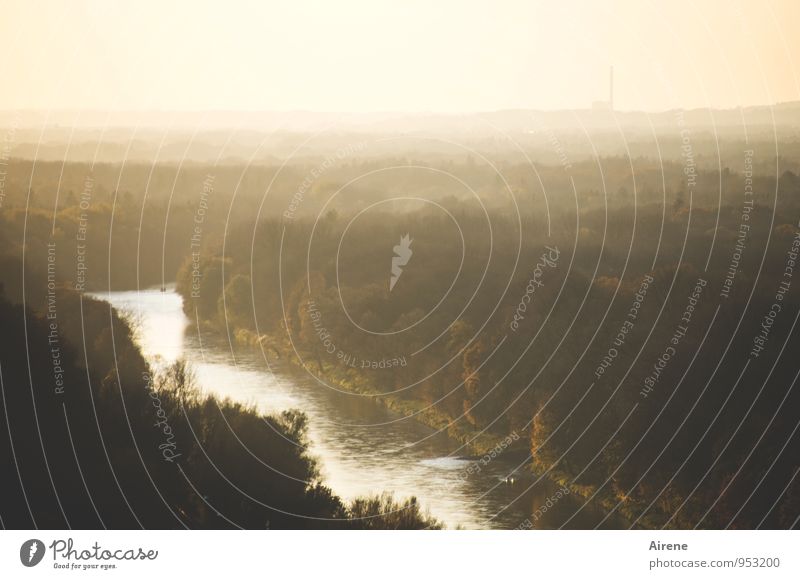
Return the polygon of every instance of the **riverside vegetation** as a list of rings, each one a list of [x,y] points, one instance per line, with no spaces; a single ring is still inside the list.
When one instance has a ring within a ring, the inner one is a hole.
[[[774,135],[753,130],[747,147],[728,129],[718,156],[716,139],[697,133],[688,157],[674,138],[648,144],[631,142],[632,158],[621,157],[607,134],[578,156],[568,136],[558,136],[566,163],[528,163],[519,153],[500,148],[492,162],[461,150],[385,149],[371,157],[361,148],[310,175],[325,161],[312,155],[281,166],[269,160],[148,164],[9,160],[0,220],[3,344],[0,354],[4,392],[0,452],[10,482],[1,504],[6,527],[218,527],[437,527],[415,502],[400,505],[384,494],[346,504],[326,488],[305,448],[303,416],[297,413],[267,417],[234,402],[200,398],[191,386],[191,372],[179,366],[164,374],[154,373],[136,348],[130,329],[114,312],[79,292],[176,284],[189,317],[292,363],[330,384],[368,395],[398,411],[446,431],[464,444],[464,453],[482,454],[516,432],[508,451],[530,456],[528,468],[641,527],[786,528],[796,525],[799,504],[796,372],[798,285],[795,275],[800,207],[800,153],[782,131],[782,157],[770,153]],[[391,288],[393,249],[406,235],[413,253]],[[536,268],[548,247],[559,253],[552,266]],[[53,303],[57,310],[55,346],[47,313]],[[479,141],[475,150],[494,150],[494,141]]]
[[[792,526],[799,492],[791,452],[798,394],[792,389],[795,367],[778,353],[797,347],[793,326],[799,302],[796,288],[779,290],[796,260],[800,210],[798,181],[790,174],[780,183],[757,177],[754,195],[744,197],[746,175],[726,170],[722,175],[725,197],[718,209],[699,193],[690,200],[685,178],[676,176],[667,203],[646,198],[635,205],[623,188],[602,208],[591,199],[577,213],[564,202],[551,204],[551,215],[527,212],[518,217],[508,205],[485,210],[469,199],[443,199],[448,216],[436,208],[420,207],[401,212],[377,211],[357,216],[330,211],[319,220],[264,218],[229,234],[224,243],[181,270],[177,281],[188,314],[272,355],[288,359],[325,382],[365,395],[454,436],[477,455],[514,431],[527,433],[513,451],[530,453],[530,468],[641,527]],[[750,357],[756,332],[778,293],[783,313],[770,328],[770,356]],[[415,254],[393,289],[388,279],[392,245],[410,233]],[[543,253],[558,251],[558,262],[536,269]]]

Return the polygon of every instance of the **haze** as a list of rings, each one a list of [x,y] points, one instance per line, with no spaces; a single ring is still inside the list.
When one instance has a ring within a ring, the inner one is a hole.
[[[655,111],[673,108],[730,107],[769,104],[800,99],[796,57],[800,52],[800,39],[791,29],[800,19],[800,5],[794,0],[780,0],[756,5],[742,1],[610,2],[598,5],[573,0],[554,2],[334,2],[246,3],[53,1],[33,2],[4,1],[0,21],[1,78],[0,109],[53,110],[282,111],[295,110],[364,112],[387,111],[469,112],[517,108],[534,109],[585,108],[608,95],[608,65],[614,65],[616,74],[615,104],[618,109]]]

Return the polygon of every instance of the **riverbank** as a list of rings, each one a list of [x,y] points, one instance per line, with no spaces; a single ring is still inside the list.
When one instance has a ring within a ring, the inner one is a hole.
[[[503,446],[508,437],[482,432],[463,421],[456,422],[422,401],[409,400],[380,392],[354,370],[338,365],[315,360],[314,364],[304,364],[288,340],[277,338],[269,334],[258,334],[250,330],[240,328],[234,331],[235,342],[241,346],[259,349],[280,359],[295,368],[311,374],[331,385],[351,393],[362,395],[396,413],[413,419],[431,428],[445,433],[451,438],[462,444],[476,458],[487,456],[502,446],[504,455],[522,460],[530,456],[530,442],[528,436],[520,436],[511,445]],[[531,466],[531,472],[536,476],[544,475],[559,487],[569,489],[572,495],[586,501],[591,499],[595,506],[605,514],[612,513],[611,518],[627,526],[631,526],[638,516],[637,503],[627,496],[619,496],[606,486],[599,489],[594,485],[587,485],[574,482],[574,475],[556,468],[542,469]],[[659,528],[663,523],[650,516],[637,523],[637,528]],[[309,353],[300,351],[301,356]]]
[[[230,337],[237,346],[264,354],[284,365],[286,370],[311,375],[340,390],[359,395],[395,414],[412,418],[417,422],[442,433],[463,446],[464,458],[478,459],[502,454],[504,460],[523,465],[530,456],[530,441],[528,435],[520,435],[511,440],[506,436],[480,432],[463,420],[456,422],[422,401],[408,400],[395,395],[387,395],[377,390],[354,369],[314,359],[313,364],[303,364],[300,358],[307,356],[308,352],[299,351],[299,357],[288,340],[269,334],[259,334],[247,329],[239,328],[232,331]],[[624,528],[631,525],[639,511],[633,507],[642,506],[629,498],[617,496],[608,484],[599,489],[596,485],[586,485],[573,482],[574,474],[555,468],[541,467],[531,464],[529,473],[535,478],[544,475],[547,480],[558,488],[567,488],[575,499],[586,501],[593,497],[586,512],[593,521],[598,522],[614,509],[606,526],[610,528]],[[201,326],[210,332],[221,332],[220,328],[212,322],[201,320]],[[659,528],[659,524],[646,521],[638,528]]]
[[[320,360],[311,365],[303,363],[287,340],[267,334],[257,334],[249,329],[235,329],[234,336],[236,343],[242,346],[261,349],[268,354],[278,357],[295,368],[309,373],[331,385],[351,393],[361,395],[397,414],[411,418],[435,430],[446,433],[449,437],[463,445],[468,452],[475,457],[480,457],[490,453],[505,441],[507,437],[478,430],[464,421],[455,421],[423,401],[405,399],[399,396],[382,393],[376,389],[355,370]],[[504,449],[505,453],[521,456],[530,454],[527,437],[517,437],[513,444]]]

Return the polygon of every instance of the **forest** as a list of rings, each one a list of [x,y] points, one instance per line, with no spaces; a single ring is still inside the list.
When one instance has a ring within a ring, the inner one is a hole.
[[[678,140],[672,157],[600,155],[535,163],[508,156],[495,161],[486,149],[434,155],[411,148],[371,157],[353,143],[287,164],[226,162],[133,164],[11,161],[0,220],[4,343],[2,350],[3,406],[0,448],[4,464],[18,473],[0,508],[5,527],[68,527],[437,528],[443,526],[412,498],[401,502],[384,493],[346,502],[325,486],[314,458],[306,452],[306,420],[301,411],[263,417],[252,407],[199,394],[184,363],[156,373],[137,349],[134,328],[107,305],[83,294],[90,291],[143,288],[176,283],[189,319],[246,347],[289,363],[320,381],[359,394],[453,436],[469,454],[480,455],[506,439],[527,456],[526,469],[549,478],[634,528],[796,528],[800,502],[796,350],[800,281],[795,279],[800,239],[800,180],[796,158],[780,159],[762,143],[726,142],[726,164],[707,155],[681,154]],[[57,307],[57,329],[47,315]]]
[[[38,312],[0,299],[0,317],[5,336],[18,338],[4,340],[0,369],[4,425],[0,437],[0,456],[7,474],[0,509],[5,528],[133,529],[137,528],[366,529],[370,528],[409,529],[440,528],[441,524],[425,513],[413,498],[401,502],[384,493],[345,503],[322,483],[316,461],[307,451],[305,415],[290,411],[277,416],[263,416],[247,405],[200,395],[193,382],[192,369],[180,361],[162,371],[154,371],[141,355],[130,327],[109,305],[60,286],[52,299],[58,308]]]

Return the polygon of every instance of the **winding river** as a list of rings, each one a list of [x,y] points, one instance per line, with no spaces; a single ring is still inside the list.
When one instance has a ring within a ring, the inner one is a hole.
[[[391,491],[399,498],[416,495],[424,507],[450,527],[477,528],[557,528],[578,510],[579,504],[575,497],[564,493],[547,479],[538,480],[520,465],[523,458],[501,454],[485,464],[457,452],[460,444],[416,421],[398,416],[371,400],[329,389],[302,373],[270,360],[268,367],[260,352],[249,349],[232,349],[226,336],[206,331],[200,333],[182,311],[182,298],[172,290],[149,289],[138,291],[99,293],[93,296],[107,301],[136,322],[139,345],[151,364],[162,365],[183,357],[193,369],[202,392],[254,404],[262,412],[273,413],[288,409],[299,409],[308,415],[311,453],[318,458],[326,484],[345,500],[385,490]],[[571,520],[570,527],[593,527],[603,516],[588,506]]]

